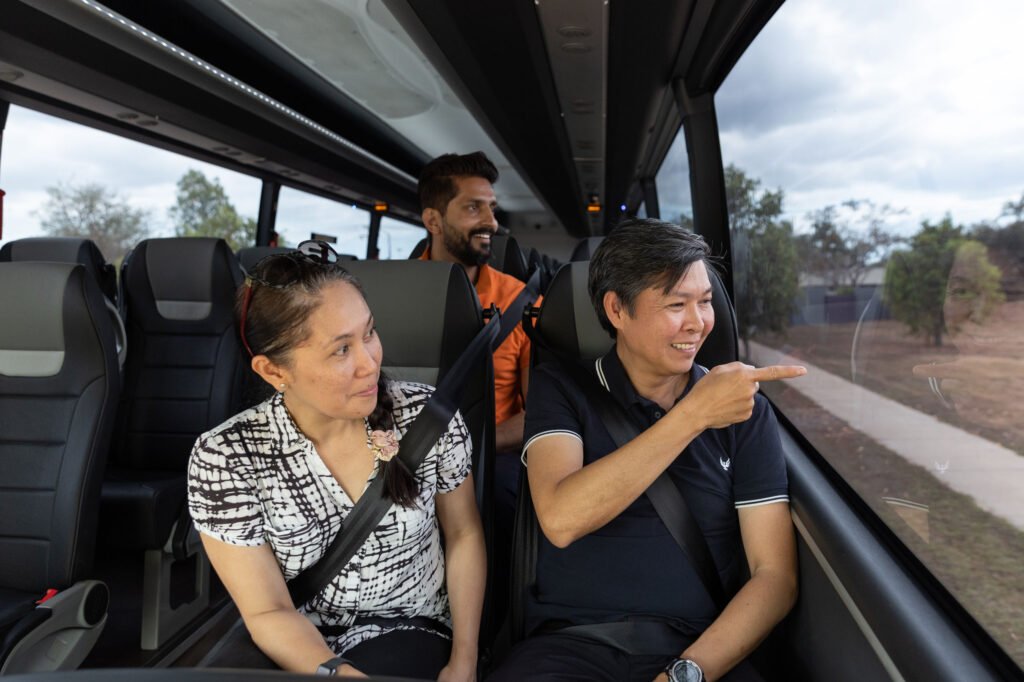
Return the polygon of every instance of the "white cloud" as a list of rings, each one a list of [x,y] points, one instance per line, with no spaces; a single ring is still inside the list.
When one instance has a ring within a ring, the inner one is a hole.
[[[724,161],[733,163],[771,187],[781,187],[787,194],[786,210],[799,226],[806,211],[852,198],[865,198],[909,209],[900,231],[913,230],[921,219],[936,220],[949,211],[957,222],[972,223],[997,217],[1004,202],[1019,196],[1024,188],[1024,92],[1017,72],[1024,59],[1024,49],[1017,34],[1024,23],[1024,5],[1014,0],[980,3],[875,0],[839,3],[788,0],[743,57],[717,96]]]

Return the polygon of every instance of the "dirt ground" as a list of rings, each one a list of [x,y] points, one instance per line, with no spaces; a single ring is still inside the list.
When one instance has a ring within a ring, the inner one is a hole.
[[[978,508],[970,498],[952,491],[930,473],[907,461],[823,410],[781,381],[764,387],[769,396],[910,549],[1023,668],[1024,659],[1024,534],[1008,523]],[[1024,454],[1024,419],[1014,419],[1019,413],[1014,396],[1024,396],[1024,372],[1018,372],[1017,359],[1003,356],[1004,350],[969,356],[952,344],[937,348],[925,345],[920,338],[910,337],[898,323],[883,320],[862,328],[854,346],[855,325],[796,327],[784,338],[757,338],[759,342],[779,348],[846,379]],[[936,366],[944,371],[940,384],[941,397],[930,388],[926,374],[937,374]],[[970,370],[970,381],[965,381],[961,372],[965,367]]]

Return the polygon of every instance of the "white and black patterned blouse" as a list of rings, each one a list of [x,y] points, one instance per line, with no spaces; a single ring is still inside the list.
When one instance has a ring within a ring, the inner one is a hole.
[[[189,462],[188,505],[197,530],[211,537],[233,545],[254,546],[269,543],[287,581],[318,560],[326,551],[354,504],[318,455],[312,442],[299,431],[284,405],[281,393],[238,415],[198,439]],[[453,491],[469,475],[471,442],[461,415],[456,414],[446,433],[425,458],[416,473],[420,493],[412,507],[394,505],[346,567],[326,588],[299,609],[316,625],[351,626],[341,636],[328,636],[327,643],[338,655],[364,641],[394,629],[374,625],[351,625],[358,615],[389,618],[428,617],[450,624],[444,561],[435,512],[434,494]],[[392,382],[390,386],[397,429],[403,435],[434,389],[417,383]],[[367,484],[378,474],[379,464],[371,474]]]

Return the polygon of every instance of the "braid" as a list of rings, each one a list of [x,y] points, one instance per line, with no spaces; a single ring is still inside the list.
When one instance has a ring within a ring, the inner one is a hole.
[[[389,497],[396,503],[406,507],[410,506],[415,502],[418,492],[418,486],[414,475],[408,469],[400,457],[396,456],[387,462],[381,462],[382,474],[384,478],[385,495]],[[389,390],[389,381],[382,371],[378,380],[378,399],[376,407],[367,419],[371,429],[388,431],[395,428],[395,424],[393,412],[393,400]]]

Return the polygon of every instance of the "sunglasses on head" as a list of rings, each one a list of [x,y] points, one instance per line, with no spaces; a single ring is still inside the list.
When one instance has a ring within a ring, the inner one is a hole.
[[[303,264],[329,265],[336,264],[339,259],[337,252],[327,243],[321,240],[307,240],[298,244],[293,251],[268,255],[254,265],[251,272],[245,271],[245,297],[243,301],[240,318],[240,334],[243,344],[250,356],[254,354],[245,336],[245,326],[255,284],[276,289],[286,289],[298,280]],[[275,269],[272,277],[259,277],[253,273],[260,271],[262,266],[272,261],[281,265]]]

